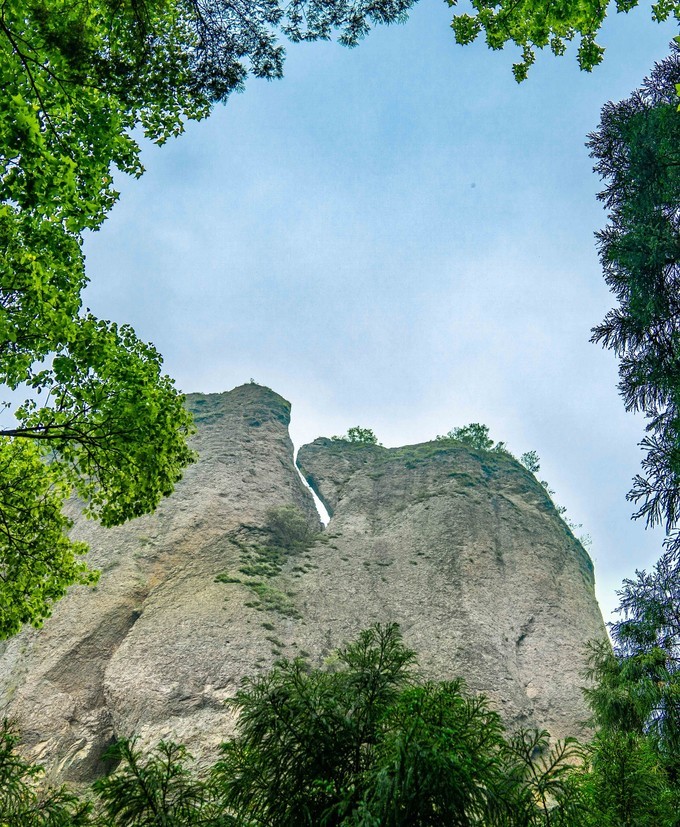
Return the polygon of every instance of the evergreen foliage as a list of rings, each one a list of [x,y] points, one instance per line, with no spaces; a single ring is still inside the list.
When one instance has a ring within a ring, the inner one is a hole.
[[[239,713],[239,736],[223,747],[223,757],[216,770],[228,802],[237,814],[247,814],[252,824],[274,824],[295,826],[323,824],[339,825],[355,807],[362,794],[361,778],[372,763],[379,721],[408,680],[414,656],[402,646],[397,627],[373,628],[362,634],[357,642],[338,652],[336,670],[310,670],[303,660],[281,661],[268,675],[248,683],[233,702]]]
[[[494,440],[489,437],[489,427],[479,423],[470,423],[469,425],[454,428],[447,433],[444,437],[437,437],[440,439],[452,439],[473,448],[481,450],[492,450],[494,447]]]
[[[651,573],[637,572],[635,580],[626,580],[619,594],[622,620],[610,626],[615,649],[604,643],[592,647],[590,676],[593,684],[587,695],[598,731],[589,751],[590,771],[584,780],[589,799],[589,825],[652,827],[680,824],[680,614],[680,572],[665,555]]]
[[[301,660],[280,660],[267,675],[248,681],[231,702],[239,714],[237,736],[223,745],[221,759],[209,770],[198,771],[184,746],[164,741],[144,756],[131,739],[119,742],[109,754],[119,765],[115,773],[94,783],[92,802],[81,800],[64,788],[56,790],[41,786],[41,770],[22,760],[16,752],[17,736],[6,723],[0,735],[0,826],[5,827],[165,827],[343,827],[679,827],[680,799],[676,757],[666,729],[651,729],[648,699],[638,692],[639,676],[625,670],[626,657],[602,645],[594,654],[596,685],[589,696],[599,730],[591,744],[582,746],[572,739],[551,743],[547,732],[521,730],[508,737],[500,719],[482,695],[469,695],[461,680],[436,682],[419,680],[413,652],[404,646],[397,625],[373,626],[340,651],[321,669],[312,669]]]
[[[583,777],[583,796],[588,803],[583,824],[587,827],[676,827],[678,823],[678,794],[673,789],[650,740],[645,735],[614,729],[603,729],[596,736],[589,749],[587,770]]]
[[[121,763],[118,772],[95,783],[94,788],[97,794],[102,827],[189,827],[200,825],[216,827],[232,823],[221,819],[221,806],[216,802],[213,787],[192,773],[192,757],[182,745],[162,741],[150,755],[144,756],[135,746],[134,740],[122,740],[109,750],[109,758]]]
[[[667,769],[669,780],[680,788],[680,613],[680,570],[670,564],[667,556],[659,561],[652,573],[637,572],[635,580],[626,580],[619,594],[622,619],[611,627],[615,647],[613,651],[604,647],[594,648],[591,660],[591,673],[596,686],[587,693],[598,725],[603,728],[645,737],[655,749],[661,764]]]
[[[43,772],[41,768],[30,764],[20,757],[16,749],[18,742],[18,734],[6,720],[0,724],[0,827],[79,827],[90,824],[91,805],[86,801],[79,800],[77,796],[64,787],[56,789],[39,785]]]
[[[537,474],[540,470],[540,458],[535,450],[531,450],[522,454],[519,459],[520,463],[529,471],[534,474]]]
[[[341,437],[333,437],[333,439],[346,441],[354,444],[373,445],[381,445],[378,441],[377,437],[372,429],[358,426],[350,427],[345,435]]]
[[[534,827],[577,827],[581,824],[585,811],[585,801],[581,792],[581,777],[577,768],[583,760],[584,750],[578,742],[572,738],[557,742],[551,746],[549,732],[521,730],[509,737],[504,750],[506,808],[500,813],[499,825]]]
[[[400,826],[415,825],[454,825],[485,824],[499,806],[497,795],[502,786],[502,724],[497,714],[491,711],[485,698],[468,696],[461,681],[436,683],[428,682],[405,689],[391,707],[382,722],[374,760],[367,774],[364,798],[351,824]]]
[[[656,65],[649,78],[626,100],[604,106],[599,129],[588,137],[591,154],[597,161],[595,168],[607,184],[599,197],[608,209],[609,225],[597,235],[605,279],[619,303],[594,330],[593,340],[613,350],[619,358],[620,390],[627,410],[643,412],[647,419],[647,434],[641,444],[645,451],[642,475],[637,475],[628,498],[639,505],[635,517],[643,517],[649,525],[664,524],[669,548],[680,556],[680,535],[677,531],[680,515],[680,304],[680,118],[676,85],[680,82],[680,46],[673,43],[671,55]]]
[[[479,450],[510,454],[504,442],[495,442],[490,438],[489,431],[489,427],[480,423],[471,423],[465,426],[456,427],[451,430],[445,435],[437,435],[436,440],[453,440],[474,449]]]

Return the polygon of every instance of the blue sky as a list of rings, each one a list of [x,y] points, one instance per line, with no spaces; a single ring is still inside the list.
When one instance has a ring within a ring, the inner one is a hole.
[[[144,150],[145,175],[140,181],[120,179],[121,199],[101,231],[86,239],[90,285],[85,301],[99,316],[129,323],[164,354],[166,367],[183,391],[221,392],[254,377],[293,402],[292,435],[296,445],[358,425],[372,427],[386,446],[423,441],[472,421],[483,422],[517,454],[535,448],[556,499],[592,538],[598,593],[605,617],[616,604],[615,588],[637,568],[649,567],[659,554],[661,537],[632,522],[625,495],[639,464],[643,421],[625,413],[616,390],[616,361],[589,341],[590,331],[612,304],[598,264],[593,235],[606,218],[594,196],[600,187],[584,144],[586,134],[597,127],[601,105],[628,95],[667,50],[675,26],[653,24],[647,7],[608,20],[600,40],[608,48],[603,65],[590,74],[578,72],[573,49],[562,59],[540,55],[526,82],[518,86],[511,75],[512,51],[491,52],[481,43],[459,48],[449,27],[451,9],[437,0],[422,0],[405,25],[375,30],[354,50],[331,43],[290,45],[283,81],[249,81],[247,89],[168,146]]]

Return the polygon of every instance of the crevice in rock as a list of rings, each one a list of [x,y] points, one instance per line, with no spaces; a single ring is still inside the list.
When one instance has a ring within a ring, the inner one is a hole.
[[[103,677],[107,664],[141,615],[142,611],[140,604],[136,603],[134,607],[130,606],[123,612],[119,606],[103,615],[95,628],[85,637],[77,641],[45,674],[45,678],[61,690],[69,694],[87,697],[86,705],[90,707],[97,706],[101,700]],[[78,663],[78,669],[73,668],[74,663]]]
[[[526,638],[533,630],[535,619],[532,615],[527,622],[521,627],[520,632],[515,644],[517,649],[522,645]]]
[[[307,479],[302,472],[298,464],[297,459],[298,449],[296,449],[294,456],[294,467],[299,477],[306,489],[310,492],[319,516],[321,522],[324,528],[326,528],[332,516],[332,511],[324,501],[319,491],[314,484],[313,478]]]

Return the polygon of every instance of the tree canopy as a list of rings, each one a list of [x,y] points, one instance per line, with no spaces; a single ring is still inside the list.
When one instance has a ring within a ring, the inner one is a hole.
[[[486,451],[491,451],[511,455],[507,448],[506,443],[502,441],[496,442],[490,437],[490,430],[488,426],[480,423],[471,423],[467,425],[455,427],[444,435],[437,435],[435,440],[453,440],[474,449]]]
[[[341,438],[349,442],[354,443],[375,445],[379,445],[377,437],[372,429],[355,426],[349,428],[346,435]]]
[[[222,747],[222,758],[215,767],[210,782],[237,824],[344,827],[399,827],[459,825],[463,827],[523,827],[576,824],[565,819],[577,810],[578,797],[569,764],[578,753],[572,740],[549,748],[547,733],[520,732],[506,740],[502,721],[483,696],[469,694],[461,680],[434,682],[417,678],[414,653],[403,644],[399,628],[393,624],[368,628],[356,640],[339,650],[326,668],[312,670],[302,659],[278,662],[268,674],[247,683],[231,702],[239,712],[238,735]]]
[[[605,50],[595,39],[610,8],[614,6],[617,12],[627,12],[639,5],[639,0],[574,0],[552,4],[541,0],[471,0],[472,13],[455,14],[451,25],[458,44],[470,44],[483,32],[487,45],[494,50],[502,49],[509,42],[521,48],[521,60],[513,66],[513,72],[518,83],[526,79],[530,66],[535,62],[536,50],[548,47],[555,56],[563,55],[569,42],[575,39],[579,42],[577,58],[581,70],[590,71],[602,61]],[[676,0],[656,0],[651,4],[652,18],[661,23],[672,15],[680,21],[680,2]],[[449,6],[456,7],[459,0],[447,0]]]
[[[619,594],[620,602],[618,610],[623,618],[610,626],[614,645],[613,652],[605,647],[595,647],[592,659],[593,676],[596,680],[595,687],[588,692],[588,697],[595,714],[596,722],[603,727],[640,736],[648,736],[655,751],[662,760],[675,784],[680,786],[680,615],[680,571],[662,558],[651,573],[638,571],[634,580],[626,579]]]
[[[610,626],[614,648],[605,642],[591,645],[591,685],[586,694],[598,731],[590,748],[590,772],[586,780],[586,789],[592,803],[593,826],[631,824],[641,827],[676,826],[680,809],[680,615],[680,568],[671,566],[667,557],[659,561],[652,572],[637,571],[635,579],[626,579],[619,593],[621,619]]]

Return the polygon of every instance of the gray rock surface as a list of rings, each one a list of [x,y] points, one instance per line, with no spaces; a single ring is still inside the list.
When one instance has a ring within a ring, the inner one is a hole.
[[[223,703],[246,677],[269,667],[277,657],[302,655],[317,665],[336,647],[373,622],[399,621],[408,644],[417,650],[423,672],[438,679],[463,675],[471,687],[489,694],[509,723],[545,726],[556,737],[579,733],[586,713],[581,696],[585,641],[606,634],[593,592],[592,564],[535,478],[510,458],[442,442],[391,450],[321,439],[299,450],[299,464],[332,514],[331,523],[315,542],[279,549],[266,529],[272,509],[293,508],[310,533],[321,531],[312,499],[296,472],[288,429],[290,404],[268,389],[250,383],[227,393],[187,398],[199,428],[194,442],[200,458],[156,514],[108,531],[77,516],[74,534],[91,544],[90,563],[103,572],[96,589],[73,588],[41,630],[28,630],[0,646],[0,710],[19,722],[27,752],[45,763],[52,778],[86,782],[107,770],[102,754],[114,738],[137,733],[148,746],[161,738],[182,740],[197,756],[214,757],[216,746],[233,731],[233,716]]]
[[[594,592],[593,566],[587,553],[562,520],[541,483],[508,454],[473,450],[447,439],[397,449],[320,439],[300,450],[297,463],[332,515],[325,536],[327,542],[315,555],[316,570],[304,576],[302,612],[310,628],[327,628],[329,649],[354,635],[362,625],[391,619],[401,624],[407,643],[419,653],[419,663],[425,675],[439,679],[463,676],[471,688],[489,695],[509,726],[537,726],[548,729],[555,738],[585,734],[582,722],[589,716],[582,695],[586,642],[606,635]]]
[[[223,701],[260,658],[271,662],[271,646],[264,636],[261,611],[244,605],[254,597],[244,585],[215,582],[218,575],[228,569],[238,569],[241,552],[235,541],[243,525],[261,525],[269,508],[287,504],[296,506],[315,529],[320,527],[317,512],[293,465],[293,447],[288,434],[290,404],[268,389],[249,384],[220,395],[191,395],[187,398],[199,428],[194,443],[200,460],[188,469],[173,495],[153,514],[109,531],[78,517],[73,534],[90,543],[90,564],[103,572],[96,588],[75,587],[57,606],[42,630],[29,630],[5,643],[0,651],[0,710],[18,722],[30,755],[46,762],[52,777],[84,782],[106,770],[102,754],[114,738],[137,732],[145,744],[170,737],[184,741],[199,754],[217,745],[233,726]]]

